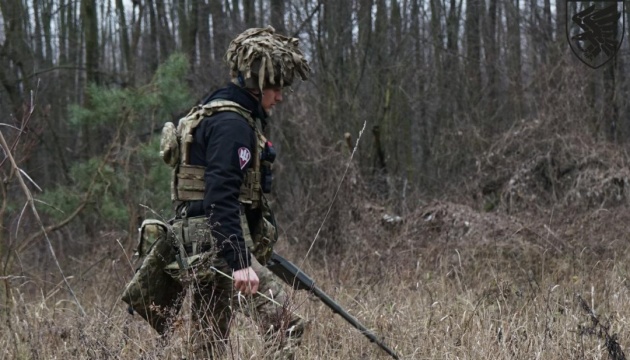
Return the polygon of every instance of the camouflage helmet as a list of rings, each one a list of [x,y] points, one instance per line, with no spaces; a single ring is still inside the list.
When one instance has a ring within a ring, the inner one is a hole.
[[[299,47],[298,39],[284,36],[276,33],[273,27],[269,26],[265,28],[250,28],[239,35],[230,43],[224,59],[229,65],[231,77],[245,87],[262,89],[268,86],[276,86],[285,87],[291,85],[295,77],[299,76],[302,80],[306,80],[310,71],[308,63]]]

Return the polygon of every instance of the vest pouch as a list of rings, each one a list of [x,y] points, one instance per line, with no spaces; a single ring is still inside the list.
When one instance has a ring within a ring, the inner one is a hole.
[[[180,260],[173,261],[165,267],[165,271],[176,281],[180,284],[188,284],[194,280],[202,282],[209,282],[214,280],[215,273],[211,268],[217,257],[217,251],[214,240],[211,234],[211,229],[205,216],[199,216],[190,218],[178,219],[174,221],[172,227],[174,236],[176,237],[180,251]],[[182,270],[180,264],[186,267]]]
[[[174,168],[179,162],[180,158],[179,144],[177,138],[177,131],[174,124],[172,122],[168,122],[163,126],[162,133],[160,144],[160,156],[166,164]]]
[[[145,220],[140,229],[138,249],[138,255],[142,260],[141,266],[136,270],[133,277],[126,287],[122,295],[122,300],[128,304],[130,309],[142,316],[158,333],[163,334],[171,327],[169,319],[179,312],[183,297],[183,287],[165,272],[165,266],[175,260],[176,251],[173,247],[173,237],[166,224],[158,220]]]
[[[159,239],[166,238],[167,234],[167,224],[162,221],[154,219],[148,219],[143,221],[139,230],[138,241],[136,250],[134,257],[141,259],[147,256],[153,246]]]
[[[205,167],[202,166],[188,165],[180,164],[174,179],[175,183],[176,199],[182,201],[204,200],[205,183],[204,179]]]
[[[182,258],[192,257],[202,252],[216,251],[215,241],[211,233],[211,229],[205,216],[197,216],[199,217],[194,217],[175,220],[172,225],[172,231],[178,242],[177,245],[181,244],[185,253],[181,254]]]

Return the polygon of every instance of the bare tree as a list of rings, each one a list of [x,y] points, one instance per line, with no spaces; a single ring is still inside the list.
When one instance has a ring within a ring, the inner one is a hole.
[[[285,13],[285,0],[271,0],[270,7],[270,16],[271,24],[278,32],[282,34],[286,34]]]
[[[123,0],[116,0],[116,7],[120,28],[120,41],[121,45],[122,57],[124,60],[122,67],[123,72],[132,72],[133,66],[133,58],[130,45],[129,38],[129,33],[128,29],[126,15]]]
[[[467,65],[464,70],[468,73],[467,80],[467,100],[466,104],[469,109],[479,117],[478,108],[482,86],[481,81],[481,23],[480,19],[483,14],[483,2],[480,0],[467,0],[465,25],[466,47],[466,59]]]
[[[520,24],[520,0],[509,0],[504,3],[505,13],[506,13],[507,33],[506,43],[507,51],[507,63],[509,87],[509,91],[510,111],[516,119],[520,118],[523,114],[522,99],[523,101],[522,76],[522,52]]]
[[[93,83],[98,85],[100,82],[99,57],[99,42],[98,40],[99,34],[97,12],[95,0],[81,0],[81,17],[82,29],[85,39],[85,57],[86,79],[88,83]]]
[[[256,18],[255,7],[255,0],[243,0],[243,9],[245,26],[249,28],[251,27],[262,26],[258,22]]]

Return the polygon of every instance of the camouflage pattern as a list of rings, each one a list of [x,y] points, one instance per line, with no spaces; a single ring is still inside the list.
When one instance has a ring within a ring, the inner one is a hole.
[[[179,244],[186,245],[191,248],[188,253],[181,253],[179,256],[186,257],[200,254],[203,247],[206,251],[212,249],[214,252],[215,246],[215,241],[211,233],[211,228],[208,223],[208,219],[204,216],[194,217],[179,219],[173,221],[171,229]]]
[[[199,359],[212,358],[212,354],[217,355],[219,359],[224,352],[229,332],[230,321],[234,311],[239,311],[255,320],[269,350],[275,359],[293,359],[294,348],[299,344],[304,328],[304,320],[289,309],[290,299],[284,289],[271,272],[254,259],[252,259],[252,267],[259,277],[259,292],[273,299],[277,304],[259,295],[251,297],[245,297],[234,292],[232,279],[219,274],[208,277],[206,271],[184,271],[175,277],[183,280],[182,285],[192,289],[193,314],[196,318],[195,324],[199,327],[193,333],[191,341],[194,347],[191,351],[192,358]],[[226,274],[231,274],[232,270],[222,258],[212,257],[213,267]]]
[[[162,136],[160,142],[160,156],[166,164],[171,167],[175,167],[178,163],[180,159],[179,150],[179,146],[177,138],[177,132],[175,126],[172,122],[166,122],[163,127],[162,132]]]
[[[198,282],[212,282],[216,276],[216,272],[211,268],[215,262],[216,256],[216,251],[209,251],[203,253],[190,256],[183,259],[186,263],[186,270],[181,271],[179,262],[175,261],[169,264],[165,268],[165,272],[183,286]]]
[[[266,264],[272,256],[273,248],[278,239],[278,236],[276,228],[275,219],[268,205],[266,200],[264,200],[262,208],[262,217],[259,222],[255,226],[251,235],[252,239],[252,246],[250,246],[250,250],[259,261]]]
[[[246,87],[262,89],[267,86],[277,86],[282,87],[291,86],[295,77],[299,77],[303,80],[307,79],[311,70],[303,53],[299,48],[299,39],[284,36],[276,33],[273,27],[269,26],[265,28],[252,28],[245,31],[235,38],[230,44],[225,56],[225,60],[229,66],[231,75],[234,80],[240,75],[242,76]]]
[[[154,223],[146,220],[140,230],[140,241],[137,253],[142,262],[140,268],[136,271],[134,276],[123,292],[122,298],[129,306],[146,320],[158,333],[163,334],[168,330],[168,319],[180,310],[183,291],[183,287],[164,271],[165,266],[175,260],[176,253],[172,244],[171,237],[167,235],[166,224],[153,219]]]
[[[148,254],[150,250],[157,240],[166,236],[168,225],[162,221],[154,219],[148,219],[143,221],[139,229],[138,240],[135,255],[138,259],[144,259]]]

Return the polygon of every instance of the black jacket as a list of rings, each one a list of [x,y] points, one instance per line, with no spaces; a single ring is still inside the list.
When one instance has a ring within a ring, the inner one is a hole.
[[[196,201],[188,203],[188,216],[198,216],[204,214],[208,217],[220,250],[220,254],[235,271],[251,266],[251,256],[245,244],[240,223],[240,204],[238,200],[242,183],[246,172],[253,162],[252,158],[256,144],[256,134],[245,118],[234,112],[225,111],[203,119],[193,133],[194,139],[190,149],[190,164],[205,166],[205,193],[203,201]],[[265,121],[266,115],[257,97],[232,83],[210,95],[204,102],[204,104],[216,99],[232,100],[252,112],[253,117]]]

